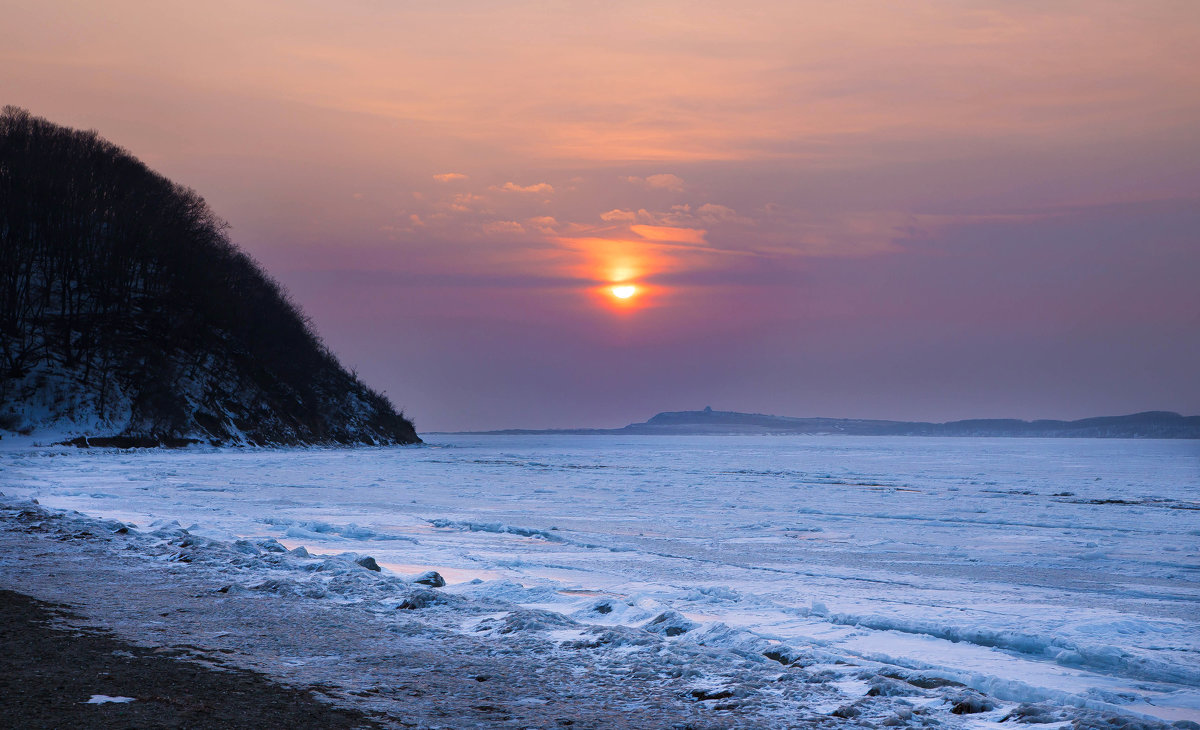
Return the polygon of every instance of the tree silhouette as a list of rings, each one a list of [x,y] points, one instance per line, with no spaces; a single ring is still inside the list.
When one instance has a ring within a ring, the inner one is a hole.
[[[67,129],[12,106],[0,111],[0,398],[14,404],[65,378],[102,420],[123,423],[125,433],[164,438],[192,434],[257,443],[343,442],[417,442],[413,425],[386,400],[343,369],[280,285],[228,239],[225,225],[194,190],[174,184],[95,132]]]

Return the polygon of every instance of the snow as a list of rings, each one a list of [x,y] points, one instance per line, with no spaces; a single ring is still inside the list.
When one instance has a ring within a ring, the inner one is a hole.
[[[439,436],[428,446],[372,449],[188,449],[176,451],[79,450],[18,444],[0,449],[0,487],[9,499],[37,499],[42,505],[139,526],[130,531],[162,549],[141,548],[161,561],[224,566],[238,559],[229,590],[308,597],[337,603],[451,612],[477,606],[456,628],[501,640],[533,632],[561,646],[592,646],[614,662],[625,656],[697,673],[695,687],[707,693],[734,681],[705,662],[687,670],[687,658],[715,651],[762,658],[785,674],[793,661],[810,673],[828,671],[829,712],[850,706],[870,690],[947,716],[961,692],[980,691],[998,706],[963,718],[969,727],[990,727],[1023,703],[1174,720],[1200,720],[1200,446],[1190,441],[784,437]],[[435,590],[412,582],[427,571],[439,572],[449,585]],[[370,556],[384,569],[381,575],[355,562]],[[907,695],[914,682],[945,686]]]
[[[94,694],[83,704],[127,703],[135,701],[135,698],[120,696],[111,696],[100,694]]]

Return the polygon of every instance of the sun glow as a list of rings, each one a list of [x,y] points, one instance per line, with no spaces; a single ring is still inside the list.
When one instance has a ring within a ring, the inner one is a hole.
[[[614,297],[621,299],[628,299],[634,296],[637,292],[637,288],[633,285],[618,285],[612,287],[610,291]]]

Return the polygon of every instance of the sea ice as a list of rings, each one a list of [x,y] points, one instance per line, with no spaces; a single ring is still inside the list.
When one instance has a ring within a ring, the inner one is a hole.
[[[453,599],[507,607],[473,627],[492,634],[575,630],[565,645],[639,651],[659,640],[686,651],[726,650],[781,666],[827,666],[837,681],[862,682],[862,692],[904,698],[890,683],[969,688],[1007,705],[972,715],[991,722],[1027,703],[1177,720],[1200,720],[1200,446],[1191,441],[1167,441],[791,437],[630,437],[438,436],[427,447],[376,449],[89,451],[21,446],[0,451],[4,492],[51,507],[77,510],[170,544],[161,559],[194,564],[215,550],[246,571],[235,584],[245,590],[365,603],[377,600],[407,615],[444,611]],[[354,563],[367,553],[345,553],[351,542],[367,546],[382,575]],[[447,586],[433,590],[411,583],[429,570],[444,576]],[[869,678],[842,676],[850,664]],[[945,713],[956,704],[939,695]]]

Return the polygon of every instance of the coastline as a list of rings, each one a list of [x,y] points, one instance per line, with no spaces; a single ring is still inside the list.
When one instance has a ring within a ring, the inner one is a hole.
[[[1168,723],[1099,706],[1087,709],[1050,703],[1001,703],[954,682],[931,681],[919,672],[883,673],[868,663],[858,667],[814,649],[803,656],[778,655],[753,645],[720,647],[672,640],[670,623],[686,618],[666,615],[665,629],[587,626],[556,612],[441,592],[353,563],[354,554],[320,556],[263,543],[226,543],[199,537],[173,523],[142,528],[0,495],[0,587],[64,606],[79,616],[71,625],[106,632],[119,640],[200,663],[256,672],[292,689],[316,691],[318,699],[342,709],[363,713],[383,727],[562,727],[695,728],[872,727],[936,723],[944,727],[983,727],[976,722],[1028,718],[1080,728],[1109,727],[1113,721],[1137,722],[1139,728],[1166,728]]]
[[[476,638],[406,615],[416,611],[371,611],[367,607],[276,592],[227,589],[220,572],[163,555],[146,555],[133,532],[116,534],[113,523],[0,499],[0,587],[69,611],[72,630],[103,633],[116,641],[207,665],[261,674],[283,693],[313,693],[334,712],[358,713],[382,727],[461,728],[466,727],[679,728],[769,727],[773,724],[753,713],[733,715],[735,706],[715,711],[713,702],[696,701],[682,678],[641,677],[633,689],[627,671],[609,671],[558,653],[546,641]]]

